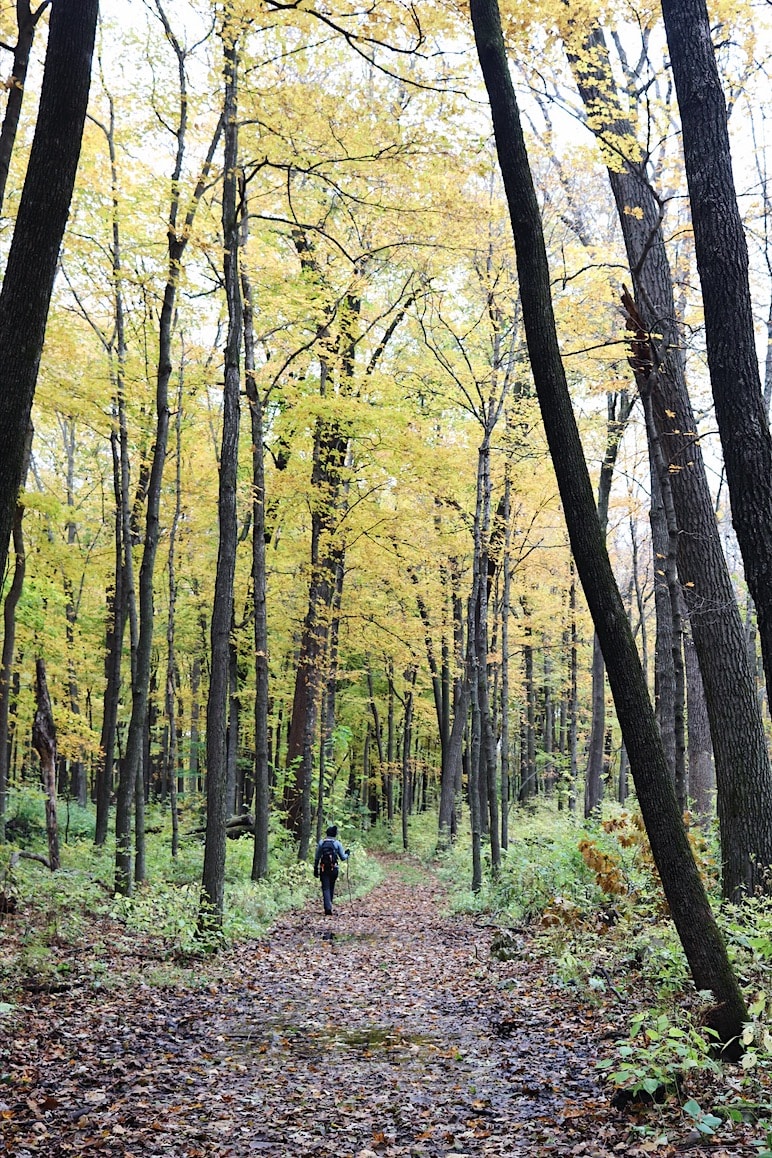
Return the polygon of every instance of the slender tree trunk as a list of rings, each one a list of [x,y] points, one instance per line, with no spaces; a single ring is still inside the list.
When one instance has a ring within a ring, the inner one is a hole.
[[[510,713],[509,666],[510,662],[509,643],[509,619],[511,612],[511,542],[512,538],[511,515],[511,477],[510,462],[506,462],[505,471],[503,513],[505,532],[504,545],[501,614],[501,726],[500,730],[501,804],[501,848],[507,850],[509,843],[508,820],[510,797],[510,743],[509,720]]]
[[[602,652],[596,636],[593,643],[592,678],[592,719],[585,779],[585,818],[589,817],[599,808],[603,793],[604,742],[606,730],[605,709],[605,672]],[[614,471],[622,438],[628,422],[634,401],[626,391],[607,394],[607,430],[606,447],[599,478],[597,507],[602,533],[605,540],[608,522],[608,508]]]
[[[168,724],[169,740],[167,752],[166,779],[169,788],[172,825],[172,836],[171,853],[173,858],[177,858],[179,847],[179,822],[177,793],[178,775],[178,731],[176,707],[177,666],[175,637],[177,584],[176,569],[176,545],[181,512],[182,490],[181,482],[182,454],[182,427],[184,364],[181,363],[178,382],[175,419],[175,504],[169,534],[169,549],[167,566],[168,586],[168,607],[166,641],[167,645],[165,691],[165,708]]]
[[[650,440],[650,475],[651,485],[650,522],[652,541],[654,598],[655,602],[656,624],[654,666],[654,688],[655,710],[667,760],[675,780],[676,757],[675,712],[674,628],[670,593],[668,585],[667,565],[670,548],[670,540],[665,512],[660,471],[653,445]]]
[[[5,842],[5,819],[7,811],[9,776],[9,726],[12,678],[14,666],[16,623],[16,610],[23,588],[26,565],[23,531],[24,505],[19,501],[16,508],[12,532],[12,538],[15,562],[13,578],[6,595],[3,610],[3,642],[0,660],[0,844]],[[30,427],[27,442],[27,462],[31,450],[32,432]],[[26,478],[26,467],[23,474]]]
[[[98,0],[58,0],[51,13],[47,54],[35,132],[0,295],[0,575],[5,572],[10,537],[23,470],[25,446],[60,247],[69,212],[89,94],[93,50],[98,12]]]
[[[663,453],[654,420],[650,386],[647,382],[642,389],[642,394],[652,460],[652,482],[656,479],[658,494],[661,499],[666,535],[666,553],[663,561],[668,598],[668,606],[662,610],[670,626],[669,638],[671,666],[673,678],[672,697],[672,768],[676,794],[682,813],[687,809],[687,798],[685,717],[686,703],[686,684],[682,642],[683,634],[680,587],[677,574],[678,529],[673,501],[668,464]]]
[[[69,574],[64,575],[65,611],[65,632],[68,656],[68,690],[69,708],[73,716],[80,716],[80,696],[74,657],[75,635],[78,613],[74,585]],[[74,421],[67,419],[60,419],[66,458],[66,502],[69,513],[66,525],[67,546],[72,548],[77,538],[77,527],[72,515],[75,504],[75,456],[76,434]],[[85,808],[87,803],[87,789],[84,763],[80,758],[70,761],[70,790],[73,797],[81,807]]]
[[[411,751],[414,690],[417,668],[412,668],[406,675],[406,688],[404,706],[402,756],[402,797],[401,804],[402,838],[403,849],[406,853],[409,848],[409,819],[412,809],[413,786],[412,781],[412,772],[410,755]]]
[[[254,610],[255,689],[255,792],[254,796],[255,838],[252,868],[252,880],[262,879],[268,872],[268,844],[270,805],[270,761],[268,735],[269,691],[268,634],[266,591],[266,498],[264,452],[263,403],[255,380],[256,366],[252,290],[246,270],[241,270],[244,325],[245,379],[250,411],[252,443],[252,584]],[[248,215],[245,211],[243,230],[247,229]]]
[[[707,824],[715,812],[715,779],[708,710],[695,645],[688,630],[684,636],[684,647],[687,677],[688,767],[689,796],[701,823]]]
[[[509,70],[496,0],[473,0],[471,9],[476,45],[490,101],[497,149],[515,242],[522,307],[531,366],[577,568],[601,645],[646,828],[665,892],[697,989],[711,989],[716,1002],[714,1026],[725,1043],[739,1036],[748,1013],[703,887],[684,828],[635,644],[605,548],[559,350],[551,299],[549,270],[538,204],[531,176],[516,99]]]
[[[525,741],[522,746],[522,768],[519,798],[522,803],[538,793],[538,785],[536,763],[536,714],[533,647],[529,642],[523,645],[523,654],[525,685],[526,711],[524,723],[525,729]],[[525,626],[525,636],[530,639],[531,631],[530,625]]]
[[[570,666],[569,733],[568,737],[570,778],[569,799],[569,810],[573,813],[577,808],[578,752],[578,630],[576,616],[576,586],[574,561],[572,556],[570,564],[571,579],[570,583],[569,602],[571,620],[570,631],[571,643]]]
[[[224,245],[224,280],[228,311],[228,331],[224,359],[223,419],[218,502],[219,544],[211,625],[211,665],[207,717],[207,813],[199,924],[201,931],[221,929],[224,912],[224,884],[226,845],[227,714],[229,663],[237,540],[236,496],[240,415],[239,405],[241,344],[243,321],[239,266],[239,228],[237,202],[238,185],[237,56],[236,31],[225,22],[223,33],[225,65],[224,154],[222,217]]]
[[[222,117],[216,127],[203,168],[183,221],[179,222],[180,208],[180,179],[184,157],[187,114],[185,53],[166,22],[167,38],[177,54],[180,88],[180,113],[176,135],[177,151],[172,177],[168,235],[168,268],[159,321],[159,351],[156,381],[156,434],[147,492],[147,509],[144,546],[139,578],[139,622],[135,664],[132,674],[132,707],[125,756],[122,763],[116,802],[116,846],[115,891],[127,894],[131,892],[134,873],[132,869],[131,810],[141,775],[147,721],[153,637],[154,597],[153,589],[155,562],[160,534],[160,504],[169,425],[168,389],[172,371],[172,347],[177,293],[184,254],[191,232],[197,208],[207,184],[209,172],[223,126]]]
[[[48,858],[50,870],[55,871],[60,868],[60,858],[57,815],[56,790],[56,735],[46,677],[46,670],[44,660],[39,657],[36,661],[36,710],[33,726],[32,742],[40,758],[43,779],[46,795],[46,826],[49,854]]]
[[[121,678],[122,646],[126,620],[125,574],[121,506],[120,451],[117,435],[113,431],[111,438],[114,491],[116,503],[114,522],[115,553],[114,558],[114,585],[108,595],[105,658],[105,689],[100,747],[102,755],[98,762],[96,781],[96,804],[95,845],[100,848],[106,843],[109,824],[109,814],[114,772],[116,734]]]

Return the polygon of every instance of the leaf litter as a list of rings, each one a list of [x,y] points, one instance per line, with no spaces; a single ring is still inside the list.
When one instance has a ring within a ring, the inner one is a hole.
[[[427,870],[423,883],[406,882],[391,862],[385,862],[386,879],[364,899],[342,899],[333,918],[324,917],[320,906],[286,914],[264,940],[240,946],[160,985],[153,973],[159,951],[124,941],[116,925],[111,985],[88,985],[7,995],[15,1013],[0,1024],[0,1152],[22,1158],[98,1155],[143,1158],[270,1155],[304,1158],[456,1158],[587,1155],[591,1158],[684,1154],[725,1158],[754,1153],[738,1129],[730,1145],[691,1134],[677,1106],[657,1107],[656,1130],[634,1113],[616,1111],[595,1067],[609,1038],[623,1032],[622,1024],[556,982],[525,936],[518,953],[504,963],[490,954],[493,929],[479,926],[469,915],[448,915],[443,888]]]

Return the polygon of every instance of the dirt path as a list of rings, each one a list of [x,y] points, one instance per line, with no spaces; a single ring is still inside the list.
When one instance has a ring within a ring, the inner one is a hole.
[[[85,1154],[190,1158],[263,1154],[278,1158],[391,1158],[398,1156],[592,1155],[639,1154],[628,1120],[612,1111],[595,1078],[596,1040],[603,1030],[596,1012],[585,1010],[551,985],[544,966],[526,956],[502,965],[490,959],[490,933],[467,918],[443,915],[443,897],[435,880],[394,867],[380,887],[362,901],[349,901],[342,878],[337,916],[325,919],[319,908],[284,917],[267,940],[220,962],[221,979],[197,990],[140,988],[118,1001],[110,990],[42,996],[29,1009],[2,1065],[9,1077],[0,1090],[0,1151],[19,1157]],[[690,1149],[690,1154],[738,1154],[742,1151]]]

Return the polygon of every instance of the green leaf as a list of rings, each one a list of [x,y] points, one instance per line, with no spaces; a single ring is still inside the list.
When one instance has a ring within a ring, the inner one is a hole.
[[[694,1100],[690,1098],[683,1106],[683,1111],[690,1116],[694,1118],[699,1118],[702,1114],[702,1110],[698,1103]]]

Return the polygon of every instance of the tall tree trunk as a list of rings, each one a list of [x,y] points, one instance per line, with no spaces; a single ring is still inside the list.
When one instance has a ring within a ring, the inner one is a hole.
[[[0,295],[0,575],[5,572],[10,537],[23,470],[25,446],[60,247],[69,212],[89,94],[93,50],[98,12],[98,0],[58,0],[51,13],[46,60],[35,132]]]
[[[635,644],[606,551],[559,350],[551,298],[549,269],[538,204],[530,172],[516,99],[509,70],[496,0],[472,0],[471,12],[477,49],[491,107],[497,151],[509,208],[516,251],[522,307],[531,366],[577,568],[600,642],[649,840],[670,908],[697,988],[712,990],[716,1002],[715,1027],[723,1042],[737,1038],[748,1015],[705,891],[684,829]]]
[[[96,778],[96,802],[95,845],[100,848],[106,843],[109,824],[109,813],[114,771],[116,734],[121,678],[122,648],[126,619],[125,575],[121,504],[120,451],[117,435],[112,431],[111,442],[113,462],[113,479],[116,504],[114,520],[114,535],[115,543],[113,588],[108,592],[105,658],[105,686],[100,748],[102,755],[98,762]]]
[[[604,748],[606,728],[605,713],[605,674],[603,657],[599,642],[595,636],[593,643],[592,676],[592,718],[585,781],[585,800],[584,813],[586,818],[593,814],[600,805],[603,793]],[[602,534],[605,540],[607,532],[609,503],[614,471],[621,441],[629,419],[634,401],[625,390],[618,393],[607,393],[607,423],[606,446],[599,477],[597,507]]]
[[[181,480],[182,458],[182,426],[184,367],[184,361],[180,366],[177,391],[175,421],[175,503],[169,534],[169,549],[167,566],[168,588],[168,606],[166,640],[167,645],[165,691],[165,710],[168,723],[169,738],[165,776],[169,788],[172,829],[171,853],[173,858],[177,858],[179,847],[179,822],[177,793],[179,756],[178,751],[177,695],[176,620],[177,584],[176,567],[176,544],[181,513],[182,491]]]
[[[501,727],[500,731],[501,803],[501,848],[507,850],[509,843],[508,823],[510,796],[510,743],[509,720],[510,713],[509,670],[510,659],[509,646],[509,619],[511,612],[511,545],[512,537],[511,514],[511,475],[510,462],[505,464],[504,498],[503,496],[504,544],[501,613]]]
[[[649,431],[651,497],[649,517],[651,530],[654,596],[656,620],[654,671],[655,710],[667,760],[675,780],[676,758],[675,711],[674,627],[667,570],[670,542],[661,483],[661,472],[657,462],[663,456],[655,452]],[[650,415],[651,409],[650,402],[646,407]]]
[[[217,124],[204,165],[182,222],[180,181],[185,150],[187,123],[187,102],[185,64],[186,54],[165,18],[160,2],[155,2],[177,59],[180,90],[180,114],[176,132],[177,148],[172,179],[168,234],[168,265],[159,323],[159,351],[156,381],[156,435],[148,484],[145,536],[139,579],[139,625],[135,664],[132,674],[132,707],[125,756],[122,762],[116,802],[116,844],[115,891],[126,895],[132,891],[133,869],[131,810],[141,775],[147,721],[153,636],[154,600],[153,590],[155,563],[160,532],[160,504],[169,425],[168,389],[172,371],[172,346],[177,294],[183,258],[192,229],[197,208],[208,182],[208,176],[223,127],[222,117]]]
[[[578,753],[578,631],[576,615],[576,585],[574,560],[572,556],[570,564],[570,572],[571,578],[569,595],[571,652],[570,661],[569,722],[568,726],[569,768],[570,783],[569,792],[569,810],[575,813],[577,806]]]
[[[404,704],[402,747],[402,796],[401,803],[402,843],[405,853],[409,848],[409,819],[412,809],[413,786],[412,781],[411,752],[414,691],[417,669],[414,667],[405,673],[406,685]]]
[[[65,630],[68,658],[68,691],[69,707],[73,716],[80,716],[80,697],[74,655],[75,635],[78,613],[74,584],[69,574],[64,575],[65,611]],[[75,454],[76,436],[75,423],[70,419],[60,418],[66,458],[66,502],[69,513],[65,528],[68,547],[73,547],[77,538],[77,527],[72,515],[75,504]],[[84,762],[80,759],[70,760],[70,790],[73,797],[81,807],[85,808],[87,803],[87,790]]]
[[[772,688],[772,441],[762,393],[749,282],[747,246],[736,198],[727,123],[727,111],[712,43],[710,20],[705,0],[661,0],[681,119],[685,166],[691,206],[696,259],[702,290],[708,363],[731,503],[732,519],[743,560],[747,582],[756,607],[767,688]],[[749,888],[761,882],[772,859],[772,811],[759,834],[764,844],[757,850],[758,870],[745,881]]]
[[[246,392],[250,409],[252,444],[252,579],[255,664],[255,791],[254,796],[255,838],[251,880],[261,880],[268,872],[268,843],[270,804],[270,760],[268,734],[269,694],[268,631],[266,593],[266,498],[264,450],[263,401],[257,389],[252,290],[246,270],[242,268],[241,272],[244,327],[244,345]],[[245,206],[243,230],[247,229],[248,217]]]
[[[584,46],[581,69],[576,69],[577,83],[602,143],[607,137],[615,159],[608,171],[626,247],[635,293],[635,309],[651,340],[647,358],[656,374],[653,384],[653,413],[663,451],[672,469],[669,474],[679,532],[678,571],[704,683],[715,756],[725,896],[764,886],[772,853],[772,777],[753,673],[745,649],[742,623],[718,530],[686,383],[682,345],[676,319],[672,279],[662,228],[662,203],[653,191],[644,165],[637,158],[634,131],[616,93],[602,32],[596,27],[588,36],[583,28],[578,33]],[[620,166],[620,148],[634,147],[633,157]],[[626,211],[630,204],[640,208],[640,216]],[[706,28],[705,41],[710,51],[710,37]],[[734,374],[734,348],[730,354]],[[683,10],[692,10],[693,0]]]
[[[228,312],[228,331],[224,357],[223,417],[218,500],[219,543],[211,626],[211,664],[209,694],[207,705],[207,813],[199,924],[201,931],[220,930],[223,921],[226,842],[227,719],[230,642],[233,607],[235,565],[238,534],[236,500],[240,414],[239,404],[241,343],[243,322],[239,265],[238,176],[237,32],[226,19],[222,33],[225,59],[224,152],[222,219],[224,246],[224,281]]]

